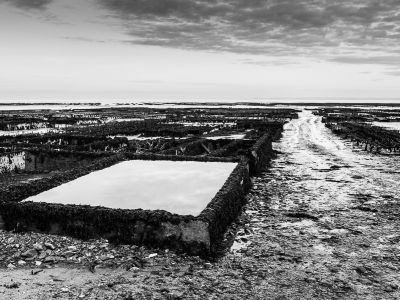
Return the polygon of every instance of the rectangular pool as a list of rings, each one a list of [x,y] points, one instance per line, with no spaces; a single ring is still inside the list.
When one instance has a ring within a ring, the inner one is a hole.
[[[93,172],[87,175],[26,199],[24,201],[101,206],[110,208],[133,209],[163,210],[178,214],[197,216],[208,204],[223,185],[237,164],[233,163],[181,161],[154,161],[133,160],[122,162],[102,170]]]

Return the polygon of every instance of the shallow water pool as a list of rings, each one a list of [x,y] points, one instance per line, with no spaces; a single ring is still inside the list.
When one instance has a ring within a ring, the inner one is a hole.
[[[372,125],[387,128],[385,129],[390,129],[400,131],[400,122],[373,122]]]
[[[225,181],[236,166],[236,163],[202,162],[184,161],[180,162],[166,161],[149,161],[134,160],[121,162],[108,168],[94,172],[27,199],[24,201],[70,204],[77,204],[109,207],[109,208],[163,210],[173,213],[196,216],[204,209],[223,185]]]

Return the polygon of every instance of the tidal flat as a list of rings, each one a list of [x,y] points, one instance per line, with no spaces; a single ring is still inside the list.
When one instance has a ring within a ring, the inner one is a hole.
[[[222,299],[399,299],[400,295],[399,256],[400,196],[400,142],[399,133],[370,124],[378,119],[393,119],[400,115],[396,107],[375,109],[355,107],[329,107],[317,105],[313,107],[290,106],[291,111],[257,112],[261,121],[243,125],[239,112],[226,111],[229,122],[237,118],[235,128],[218,125],[219,136],[227,136],[251,128],[244,140],[209,140],[202,138],[215,128],[193,126],[189,129],[159,127],[156,132],[139,124],[130,124],[99,127],[70,127],[69,136],[21,137],[12,142],[57,149],[57,152],[94,149],[100,155],[134,150],[137,154],[154,153],[176,157],[182,156],[215,158],[223,154],[224,159],[246,155],[251,145],[249,140],[257,141],[266,128],[272,129],[280,121],[284,130],[275,137],[272,146],[275,154],[261,172],[252,176],[252,185],[246,196],[242,211],[226,230],[217,254],[207,258],[178,253],[170,249],[111,243],[105,239],[85,240],[43,233],[0,231],[0,255],[2,262],[0,295],[12,299],[45,299],[51,297],[62,299],[80,298],[89,299]],[[170,136],[170,140],[132,141],[99,138],[104,134],[132,133],[140,127],[147,135]],[[39,158],[35,156],[37,169],[25,170],[27,176],[40,172],[55,172],[65,157]],[[72,133],[90,130],[99,136],[96,141]],[[194,123],[205,117],[204,113],[193,118]],[[24,170],[17,170],[6,174],[23,174]],[[179,140],[172,137],[189,136],[188,140]],[[4,137],[2,147],[11,142]]]

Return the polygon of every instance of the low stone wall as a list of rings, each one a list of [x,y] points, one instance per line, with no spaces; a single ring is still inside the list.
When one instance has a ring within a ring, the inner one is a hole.
[[[210,242],[207,223],[190,216],[175,215],[164,211],[132,210],[109,209],[109,208],[74,205],[67,205],[29,202],[18,203],[12,202],[0,202],[0,210],[4,225],[4,229],[9,230],[43,232],[53,234],[62,234],[84,239],[103,237],[108,239],[112,242],[132,244],[142,244],[157,247],[166,247],[194,254],[209,254]]]
[[[250,173],[252,176],[258,174],[263,170],[274,154],[272,147],[273,138],[270,133],[266,133],[251,147],[249,155],[249,163]]]
[[[251,187],[251,183],[248,160],[243,158],[232,172],[223,186],[216,195],[197,218],[207,223],[209,227],[210,245],[210,252],[214,254],[215,249],[229,225],[237,218],[240,213],[242,208],[246,201],[245,196],[250,188]]]
[[[208,256],[213,253],[215,245],[224,233],[226,228],[238,215],[244,203],[244,197],[250,186],[247,159],[242,159],[238,164],[214,198],[198,217],[173,214],[159,210],[154,211],[137,209],[137,210],[114,209],[79,205],[69,205],[29,202],[0,201],[0,215],[3,221],[3,228],[7,230],[44,232],[54,234],[63,234],[85,239],[103,237],[118,243],[127,243],[142,244],[155,247],[165,247],[192,254]]]
[[[125,155],[128,159],[133,160],[158,160],[181,161],[187,161],[210,162],[239,162],[241,158],[235,157],[223,157],[201,156],[192,156],[182,155],[178,156],[174,155],[147,154],[125,153]]]
[[[217,245],[230,223],[236,219],[245,203],[245,196],[251,186],[250,174],[265,165],[272,155],[271,139],[269,135],[265,135],[253,146],[251,155],[242,156],[239,161],[235,158],[145,155],[126,153],[103,158],[88,166],[77,168],[57,174],[49,178],[8,188],[0,193],[0,216],[4,230],[35,231],[56,234],[63,234],[85,239],[103,237],[118,243],[127,243],[142,244],[154,247],[165,247],[197,255],[208,256],[213,254]],[[113,165],[119,161],[133,159],[163,160],[161,159],[208,161],[238,161],[238,165],[234,169],[222,187],[198,217],[172,214],[166,211],[132,210],[114,209],[99,207],[27,202],[17,202],[29,197],[94,171]]]

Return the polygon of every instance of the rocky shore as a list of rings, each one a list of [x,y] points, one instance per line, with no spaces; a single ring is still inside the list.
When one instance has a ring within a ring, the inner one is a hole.
[[[273,196],[268,191],[271,186],[270,176],[265,174],[255,180],[255,185],[249,197],[249,202],[239,221],[232,225],[226,237],[234,237],[231,251],[213,261],[204,260],[197,257],[176,254],[172,252],[133,246],[113,246],[103,239],[86,242],[69,238],[37,234],[18,234],[1,232],[1,245],[0,298],[9,299],[229,299],[344,299],[398,299],[400,295],[400,251],[398,245],[400,238],[398,232],[399,218],[392,219],[394,209],[399,212],[398,206],[386,211],[384,207],[374,207],[379,213],[356,209],[335,209],[323,211],[293,210],[292,203],[282,211],[282,202],[279,210],[271,209]]]

